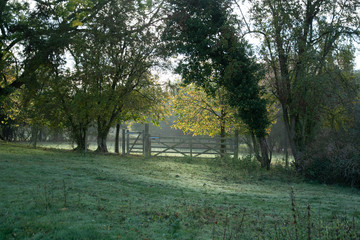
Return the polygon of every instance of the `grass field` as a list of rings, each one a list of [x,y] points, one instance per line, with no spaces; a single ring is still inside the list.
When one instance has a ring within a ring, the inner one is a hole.
[[[141,157],[122,157],[114,155],[83,154],[62,150],[31,149],[24,146],[0,142],[0,239],[360,239],[360,190],[306,182],[292,171],[279,166],[273,166],[271,172],[261,171],[256,163],[247,159],[235,162],[229,159],[151,158],[146,160]]]

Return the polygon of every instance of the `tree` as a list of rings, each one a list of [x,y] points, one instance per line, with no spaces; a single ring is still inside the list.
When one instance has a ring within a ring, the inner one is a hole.
[[[37,0],[33,1],[34,7],[30,8],[28,2],[3,0],[0,4],[0,106],[5,101],[9,101],[13,92],[18,90],[24,86],[27,88],[31,88],[30,92],[36,93],[42,87],[40,82],[38,82],[38,72],[43,71],[42,68],[51,68],[56,69],[64,62],[65,56],[64,50],[72,42],[73,38],[77,33],[82,31],[79,26],[93,18],[99,9],[101,9],[108,0],[91,1],[87,0],[77,0],[41,1]],[[10,68],[13,72],[14,78],[8,79],[6,73]]]
[[[146,114],[149,109],[161,110],[151,116],[155,118],[161,115],[162,98],[165,96],[155,78],[151,76],[150,69],[153,65],[158,43],[155,39],[155,31],[151,29],[154,19],[149,17],[142,2],[113,0],[99,1],[87,3],[91,6],[96,5],[98,11],[89,19],[81,15],[71,22],[72,26],[79,27],[63,47],[52,64],[43,65],[35,69],[31,75],[36,81],[34,87],[24,89],[24,96],[28,105],[28,115],[30,120],[39,119],[47,120],[52,127],[64,127],[69,131],[79,150],[85,149],[87,129],[96,122],[98,133],[98,151],[107,151],[106,138],[110,128],[117,122],[140,117],[139,110]],[[66,2],[58,8],[54,9],[54,18],[62,18],[63,11],[77,11],[77,5],[72,1]],[[61,59],[65,53],[70,53],[74,61],[74,67],[69,68],[65,61]],[[159,10],[152,13],[155,17]]]
[[[261,67],[251,56],[248,45],[237,36],[232,17],[229,11],[231,5],[231,1],[210,0],[212,1],[188,1],[175,0],[171,1],[173,12],[168,24],[168,30],[165,38],[174,44],[173,45],[177,52],[184,55],[184,59],[180,64],[177,70],[181,74],[187,83],[192,82],[199,86],[203,87],[207,93],[212,94],[221,86],[227,91],[227,100],[230,106],[236,108],[237,116],[244,122],[259,140],[262,156],[262,167],[270,168],[270,160],[268,156],[268,150],[265,138],[266,134],[266,129],[269,124],[266,112],[266,100],[261,98],[262,92],[259,82],[262,77]]]
[[[227,105],[224,98],[225,94],[218,90],[214,97],[208,95],[200,88],[195,87],[192,83],[188,85],[180,87],[178,93],[172,98],[172,108],[177,118],[174,123],[174,127],[186,132],[192,133],[194,135],[207,135],[211,137],[218,136],[224,137],[232,131],[232,128],[236,126],[236,121],[234,116],[235,112],[231,107]]]
[[[180,88],[176,95],[172,98],[172,109],[177,117],[174,123],[174,127],[183,131],[191,133],[194,135],[207,135],[212,137],[216,136],[220,136],[221,140],[221,143],[224,143],[224,138],[236,128],[245,131],[245,126],[236,120],[235,116],[235,111],[226,103],[224,90],[218,89],[214,97],[206,94],[201,88],[197,88],[192,84]],[[224,155],[226,146],[221,144],[220,152]]]
[[[96,122],[98,135],[97,139],[98,145],[97,151],[104,152],[108,152],[106,141],[110,128],[120,121],[119,117],[126,115],[128,112],[129,99],[137,94],[142,94],[142,100],[154,103],[150,99],[157,99],[150,94],[159,92],[148,92],[149,96],[143,95],[143,90],[155,88],[157,84],[151,74],[150,69],[156,64],[155,59],[157,56],[160,43],[157,34],[161,27],[157,24],[161,7],[161,1],[156,5],[149,1],[147,6],[141,1],[110,0],[96,15],[92,21],[84,24],[83,27],[86,31],[76,37],[76,39],[69,49],[75,61],[76,71],[80,72],[89,80],[89,90],[93,95],[97,102],[96,111]]]
[[[28,88],[24,89],[22,94],[23,102],[23,115],[27,118],[26,122],[36,127],[46,125],[53,129],[60,128],[65,129],[70,133],[70,137],[77,145],[76,149],[82,151],[86,149],[86,137],[88,130],[95,118],[96,100],[89,90],[89,84],[84,76],[76,72],[72,73],[64,70],[60,68],[40,68],[35,72],[40,88]]]
[[[340,102],[343,97],[348,95],[352,79],[345,76],[337,55],[346,52],[351,44],[352,38],[360,35],[360,17],[358,13],[359,1],[344,1],[340,0],[332,1],[327,0],[305,1],[285,1],[277,0],[267,1],[258,0],[250,2],[252,6],[251,11],[251,18],[253,22],[253,29],[248,28],[248,32],[254,32],[260,34],[264,40],[261,53],[266,64],[270,84],[275,95],[281,104],[285,128],[297,169],[301,171],[306,150],[315,138],[324,119],[327,115],[324,111],[331,103]]]

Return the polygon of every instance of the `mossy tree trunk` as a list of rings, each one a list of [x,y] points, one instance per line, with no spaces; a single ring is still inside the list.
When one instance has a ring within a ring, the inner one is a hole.
[[[115,153],[119,154],[119,139],[120,129],[120,125],[118,122],[116,125],[115,143]]]

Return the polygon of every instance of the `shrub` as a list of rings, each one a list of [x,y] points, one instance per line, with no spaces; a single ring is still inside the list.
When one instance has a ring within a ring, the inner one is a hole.
[[[348,132],[341,131],[343,132],[330,132],[324,135],[313,145],[305,159],[304,172],[306,177],[325,183],[339,183],[353,186],[354,187],[360,187],[360,150],[354,135]]]
[[[235,170],[244,170],[250,172],[260,169],[260,165],[258,161],[252,155],[248,155],[243,157],[239,159],[236,159],[230,156],[226,155],[227,156],[216,158],[214,160],[214,164],[220,167],[229,168]]]
[[[249,155],[248,155],[244,157],[243,157],[236,163],[239,168],[241,169],[245,169],[249,171],[250,172],[257,170],[260,168],[260,164],[259,163],[253,156]]]

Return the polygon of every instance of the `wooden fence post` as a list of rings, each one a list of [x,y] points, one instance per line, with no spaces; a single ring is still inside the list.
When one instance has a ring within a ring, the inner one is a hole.
[[[126,139],[126,154],[129,154],[130,146],[130,136],[128,128],[126,131],[127,138]]]
[[[143,155],[145,158],[145,147],[146,143],[145,130],[143,130],[142,133],[142,140],[143,146],[142,147]]]
[[[126,132],[125,131],[127,130],[123,129],[122,130],[122,153],[123,157],[126,153],[125,151],[126,141],[125,143],[126,139],[125,141],[126,137]]]
[[[115,141],[115,153],[119,154],[119,137],[120,129],[120,125],[118,122],[116,125]]]
[[[149,124],[145,124],[144,138],[143,145],[144,153],[143,153],[145,158],[149,158],[151,155],[150,137],[149,130]]]
[[[235,130],[234,145],[235,145],[234,148],[235,146],[234,151],[234,159],[238,160],[236,159],[238,159],[239,149],[239,131],[237,130]]]
[[[190,137],[190,156],[192,159],[193,155],[193,150],[192,137]]]
[[[152,135],[148,134],[148,156],[150,159],[151,155],[151,136]]]

